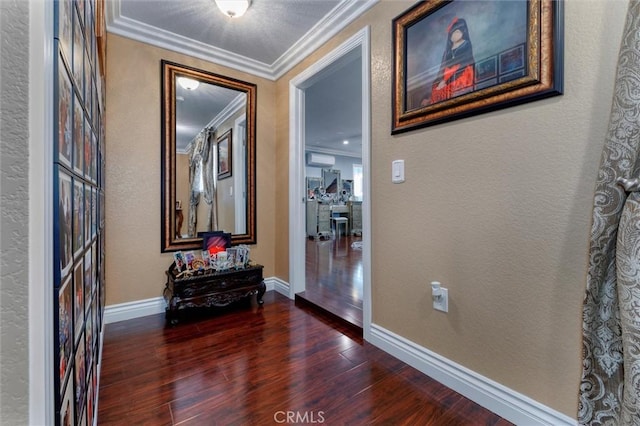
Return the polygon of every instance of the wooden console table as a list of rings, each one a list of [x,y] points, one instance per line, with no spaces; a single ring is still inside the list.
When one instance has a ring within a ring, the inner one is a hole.
[[[223,271],[206,270],[196,275],[177,278],[178,272],[174,262],[166,272],[167,280],[163,293],[166,304],[166,318],[173,324],[177,323],[180,312],[186,309],[195,308],[222,307],[255,294],[258,303],[263,304],[263,298],[266,288],[263,279],[263,266],[254,264],[242,269],[231,269]]]

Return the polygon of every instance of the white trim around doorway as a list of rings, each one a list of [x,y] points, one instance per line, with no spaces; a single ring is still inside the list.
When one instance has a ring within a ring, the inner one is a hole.
[[[371,143],[370,120],[370,27],[366,26],[328,54],[290,81],[289,112],[290,121],[289,146],[289,275],[289,297],[294,300],[295,294],[305,290],[305,230],[304,145],[304,90],[312,84],[321,72],[332,66],[354,49],[361,49],[362,77],[362,160],[364,175],[363,188],[364,198],[362,206],[363,236],[363,332],[365,340],[369,336],[371,321],[371,219],[370,202],[371,198],[370,183],[370,147]]]

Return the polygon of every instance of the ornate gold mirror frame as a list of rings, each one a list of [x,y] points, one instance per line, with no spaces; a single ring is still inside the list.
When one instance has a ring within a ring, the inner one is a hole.
[[[176,130],[178,102],[184,102],[184,96],[176,96],[181,89],[177,86],[178,77],[186,77],[214,90],[236,91],[244,106],[244,111],[238,111],[245,119],[242,128],[245,133],[237,135],[233,142],[241,143],[244,139],[243,149],[244,163],[239,163],[245,171],[240,180],[243,184],[243,188],[226,187],[237,181],[230,179],[214,182],[224,186],[224,196],[229,197],[246,195],[245,202],[240,201],[245,212],[243,232],[234,233],[232,229],[203,229],[204,232],[217,231],[231,232],[231,244],[256,244],[256,163],[255,159],[256,137],[256,106],[257,88],[255,84],[246,82],[163,60],[162,65],[162,163],[161,172],[162,202],[161,252],[200,249],[202,245],[202,237],[197,236],[200,232],[185,235],[177,231],[182,211],[189,203],[189,199],[177,199],[176,194],[177,189],[176,166],[177,157],[176,148]],[[212,124],[211,152],[215,152],[218,147],[216,137],[222,136],[224,129],[219,131]],[[216,180],[219,164],[215,161],[209,174]],[[220,111],[211,111],[211,118],[215,122],[214,116]],[[185,222],[188,218],[182,217]]]

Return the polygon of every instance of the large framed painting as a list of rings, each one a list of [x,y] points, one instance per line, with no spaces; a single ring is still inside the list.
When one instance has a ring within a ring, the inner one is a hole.
[[[393,69],[392,134],[394,134],[561,94],[563,89],[563,4],[561,0],[522,0],[506,1],[484,0],[471,1],[457,0],[426,0],[418,3],[393,20],[393,46],[394,56]]]

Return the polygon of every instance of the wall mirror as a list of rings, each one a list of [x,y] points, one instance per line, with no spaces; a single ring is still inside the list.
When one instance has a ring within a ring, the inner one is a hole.
[[[202,232],[221,231],[232,233],[232,244],[256,244],[256,215],[255,192],[256,103],[257,89],[255,84],[246,82],[163,60],[162,66],[162,165],[161,169],[162,203],[162,252],[202,248]]]
[[[324,188],[322,185],[322,179],[319,177],[306,177],[307,195],[307,199],[315,199],[318,194],[319,194],[322,189],[323,192]]]
[[[342,188],[340,172],[339,170],[329,169],[322,169],[322,177],[323,183],[326,193],[338,193]]]

